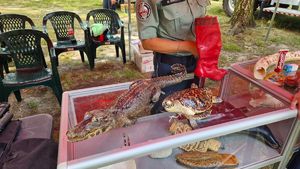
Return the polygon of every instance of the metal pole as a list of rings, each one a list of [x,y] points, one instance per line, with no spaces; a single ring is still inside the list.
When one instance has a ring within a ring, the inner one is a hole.
[[[277,0],[276,3],[275,9],[273,14],[271,20],[268,30],[267,34],[265,38],[265,42],[266,42],[269,36],[271,28],[272,28],[272,25],[275,18],[275,16],[277,12],[277,10],[279,6],[279,1],[281,0]]]
[[[131,44],[130,46],[131,42],[131,30],[132,32],[131,25],[131,0],[127,0],[128,4],[128,47],[129,61],[131,61]]]

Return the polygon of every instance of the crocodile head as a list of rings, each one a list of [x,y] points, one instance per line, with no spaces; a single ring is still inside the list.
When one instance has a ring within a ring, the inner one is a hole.
[[[199,117],[204,118],[208,116],[210,114],[210,110],[213,104],[212,95],[211,91],[209,89],[201,88],[190,88],[180,91],[176,92],[172,94],[165,98],[162,104],[162,105],[166,111],[184,115],[187,117],[202,114],[206,114],[208,115],[198,116]]]
[[[104,111],[99,110],[95,110],[90,112],[86,112],[84,116],[84,119],[73,128],[69,129],[66,134],[68,138],[69,141],[74,142],[85,140],[100,134],[108,131],[113,128],[115,123],[115,119],[111,114]]]

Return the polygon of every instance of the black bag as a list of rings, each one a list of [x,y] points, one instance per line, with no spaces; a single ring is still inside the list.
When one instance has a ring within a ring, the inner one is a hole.
[[[58,145],[53,140],[49,139],[31,138],[32,139],[28,139],[17,141],[12,144],[10,149],[3,164],[3,169],[56,169],[57,165],[57,161]]]
[[[0,117],[2,117],[9,109],[10,105],[8,103],[2,102],[4,103],[0,103]]]
[[[4,131],[0,133],[0,165],[3,162],[9,150],[11,145],[16,137],[21,127],[21,121],[17,120],[18,121],[11,121],[6,127]],[[0,167],[1,169],[1,165]]]
[[[53,141],[49,139],[33,138],[16,141],[15,140],[21,127],[21,121],[11,121],[7,126],[4,131],[0,133],[0,169],[55,169],[57,166],[57,161],[58,145]]]

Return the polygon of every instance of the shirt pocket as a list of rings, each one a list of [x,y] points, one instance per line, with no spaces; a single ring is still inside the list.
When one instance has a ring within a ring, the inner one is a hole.
[[[205,7],[211,4],[209,0],[197,0],[198,4],[203,7]]]
[[[181,28],[181,24],[180,20],[188,13],[189,13],[189,8],[187,3],[184,1],[182,2],[176,3],[162,7],[162,15],[164,16],[159,17],[162,19],[161,24],[164,28],[170,35],[175,33],[176,34],[180,33],[182,32]]]
[[[198,4],[199,5],[195,5],[194,8],[198,8],[193,10],[197,12],[195,14],[194,12],[195,18],[200,17],[201,17],[205,16],[206,12],[206,8],[209,4],[210,6],[210,1],[208,0],[196,0]]]

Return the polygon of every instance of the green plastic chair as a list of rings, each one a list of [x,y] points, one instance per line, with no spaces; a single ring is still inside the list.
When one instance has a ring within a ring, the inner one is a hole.
[[[90,51],[89,42],[89,30],[86,26],[82,21],[80,17],[76,13],[68,11],[55,11],[57,12],[53,12],[46,14],[43,18],[43,32],[47,34],[48,34],[47,25],[48,20],[51,24],[53,29],[54,29],[56,37],[56,42],[57,42],[54,46],[57,57],[58,58],[61,53],[71,51],[79,51],[80,53],[81,59],[83,63],[84,61],[84,53],[86,53],[91,70],[93,67],[91,65],[94,59],[93,58]],[[80,27],[84,33],[84,40],[77,40],[74,35],[75,31],[74,26],[74,21],[76,21],[79,23]],[[72,36],[68,35],[68,29],[72,29],[73,34]],[[57,62],[58,64],[58,59]]]
[[[16,14],[1,14],[0,17],[0,33],[8,32],[9,31],[21,29],[25,29],[26,27],[30,28],[35,29],[35,25],[32,20],[28,17],[24,15]],[[0,49],[1,47],[0,54],[0,75],[3,79],[4,77],[3,71],[4,72],[9,73],[8,61],[9,62],[11,61],[10,54],[6,48],[5,44],[4,43],[0,43]],[[20,101],[22,100],[21,96],[20,91],[16,91],[14,92],[17,100]]]
[[[9,96],[11,92],[30,87],[41,85],[47,86],[52,88],[56,96],[59,103],[61,103],[62,93],[62,89],[57,67],[55,51],[52,43],[49,37],[41,31],[29,29],[25,29],[21,30],[15,30],[0,34],[0,41],[5,43],[9,51],[13,61],[16,68],[16,73],[11,73],[5,74],[4,78],[0,78],[0,102],[7,102]],[[50,58],[51,69],[47,68],[47,65],[45,65],[45,59],[41,44],[43,38],[46,42]]]
[[[106,45],[113,45],[115,46],[116,54],[117,59],[119,56],[119,47],[121,50],[123,62],[125,65],[126,61],[125,40],[124,29],[124,25],[119,16],[114,10],[106,9],[96,9],[88,12],[86,19],[87,24],[89,27],[93,24],[96,23],[101,23],[108,26],[108,32],[109,36],[105,37],[108,38],[102,42],[95,40],[90,34],[90,48],[94,59],[95,57],[96,59],[96,49],[101,46]],[[94,67],[94,64],[95,60],[93,60],[92,67]],[[121,30],[119,34],[118,30]]]
[[[16,14],[1,14],[0,17],[0,33],[8,32],[9,31],[21,29],[25,29],[27,25],[33,29],[35,29],[35,25],[32,20],[28,17],[24,15]],[[3,78],[3,69],[4,67],[5,72],[8,73],[9,73],[8,65],[7,63],[7,59],[9,59],[9,53],[6,51],[5,46],[4,44],[1,44],[0,57],[0,62],[2,63],[3,67],[2,66],[0,68],[0,74]]]

